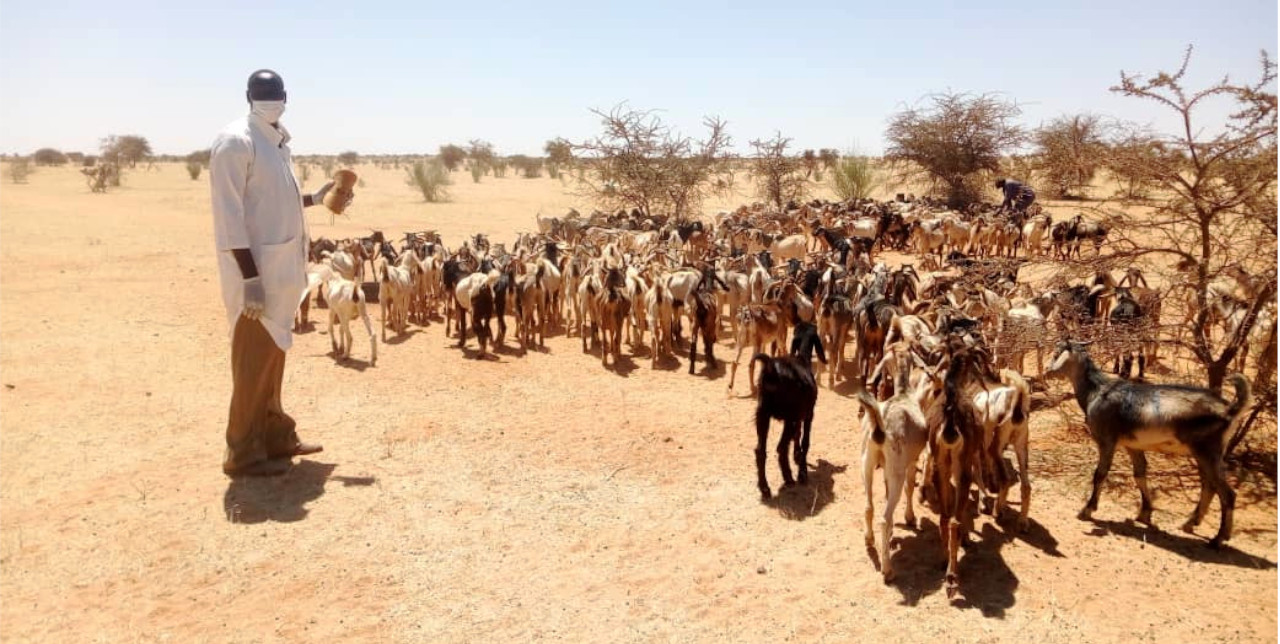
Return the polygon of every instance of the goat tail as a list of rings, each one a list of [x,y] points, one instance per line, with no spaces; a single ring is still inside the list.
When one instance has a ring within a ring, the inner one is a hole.
[[[752,358],[752,362],[760,362],[762,366],[762,375],[767,372],[772,372],[774,364],[774,357],[762,352],[760,353],[756,353]]]
[[[1227,411],[1233,425],[1241,413],[1251,405],[1252,401],[1252,389],[1250,384],[1243,374],[1235,373],[1228,378],[1234,386],[1236,393],[1236,399],[1229,407]]]
[[[872,429],[871,438],[876,444],[881,445],[885,444],[886,436],[882,414],[878,403],[871,395],[864,390],[861,390],[856,393],[856,398],[866,411],[872,423]]]

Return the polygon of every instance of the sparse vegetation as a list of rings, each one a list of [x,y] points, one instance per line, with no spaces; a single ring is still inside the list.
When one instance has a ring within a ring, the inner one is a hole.
[[[843,200],[868,198],[878,183],[877,174],[869,158],[856,155],[853,151],[839,159],[833,173],[833,188],[839,198]]]
[[[756,153],[752,163],[753,174],[757,182],[757,195],[769,203],[780,209],[789,201],[802,199],[806,195],[807,187],[806,176],[801,173],[802,169],[808,170],[804,157],[789,156],[786,151],[791,140],[776,132],[774,138],[767,140],[754,140],[750,142]],[[816,164],[816,154],[811,156]]]
[[[474,182],[479,183],[482,177],[494,169],[497,157],[492,144],[482,140],[476,139],[470,141],[467,153],[468,158],[467,166],[472,175]]]
[[[405,169],[408,175],[407,184],[418,189],[427,203],[434,203],[448,201],[449,197],[447,187],[451,182],[447,170],[439,159],[428,161],[417,161]]]
[[[1232,363],[1249,337],[1261,308],[1275,301],[1277,282],[1277,96],[1269,90],[1276,80],[1276,67],[1264,51],[1261,61],[1261,72],[1257,84],[1235,84],[1226,79],[1197,91],[1183,86],[1191,55],[1190,47],[1176,73],[1162,72],[1149,79],[1122,73],[1120,84],[1110,89],[1115,93],[1156,103],[1174,112],[1184,127],[1175,133],[1151,135],[1141,146],[1114,146],[1107,165],[1156,189],[1148,203],[1153,212],[1139,216],[1131,209],[1107,212],[1115,230],[1114,253],[1102,261],[1123,265],[1145,255],[1165,256],[1168,266],[1180,265],[1166,276],[1169,283],[1182,285],[1179,290],[1193,314],[1187,322],[1191,352],[1212,391],[1220,391]],[[1250,282],[1246,314],[1233,331],[1214,337],[1212,322],[1215,282],[1237,283],[1240,269]],[[1237,105],[1220,134],[1206,137],[1198,126],[1199,106],[1215,98],[1233,100]],[[1158,229],[1159,235],[1137,234]]]
[[[32,154],[32,159],[37,166],[60,166],[65,164],[68,160],[66,156],[58,150],[50,148],[41,148]]]
[[[544,149],[546,156],[546,164],[548,175],[552,178],[559,178],[562,173],[573,165],[572,143],[564,139],[558,138],[546,142]]]
[[[189,163],[197,163],[206,168],[209,166],[211,155],[211,149],[203,149],[192,152],[185,157],[185,161]]]
[[[136,135],[110,135],[102,140],[100,146],[103,159],[123,168],[126,164],[130,168],[136,167],[137,163],[151,157],[153,153],[150,145],[146,138]],[[119,185],[118,181],[113,185]]]
[[[449,144],[440,146],[439,151],[439,160],[447,171],[451,172],[458,168],[461,163],[465,160],[467,155],[466,150],[456,145]]]
[[[542,159],[531,157],[524,155],[514,155],[508,158],[512,166],[527,179],[537,178],[541,176],[542,164]]]
[[[25,184],[31,172],[31,165],[28,159],[20,157],[13,157],[7,162],[6,173],[11,182],[15,184]]]
[[[1063,199],[1078,195],[1091,183],[1103,158],[1104,144],[1101,120],[1098,116],[1089,114],[1078,114],[1059,118],[1033,132],[1037,155],[1037,169],[1052,190],[1053,195]]]
[[[341,165],[350,167],[359,163],[360,157],[358,153],[354,151],[345,151],[338,155],[337,160]]]
[[[1165,163],[1179,163],[1176,159],[1170,158],[1164,142],[1141,126],[1128,125],[1121,128],[1108,144],[1104,158],[1103,164],[1119,186],[1118,196],[1127,201],[1135,202],[1148,198],[1156,183],[1144,168]]]
[[[200,163],[192,161],[187,161],[185,166],[189,175],[192,180],[198,180],[203,169],[203,167]]]
[[[820,162],[823,168],[829,171],[834,171],[838,162],[840,157],[839,152],[835,149],[825,148],[820,150],[818,154]]]
[[[805,149],[801,155],[801,159],[805,172],[805,179],[811,178],[820,167],[820,160],[818,155],[813,149]]]
[[[888,143],[885,159],[895,163],[901,178],[923,177],[929,181],[931,190],[943,194],[952,207],[962,207],[981,200],[984,188],[981,173],[1000,171],[1001,157],[1024,141],[1024,132],[1014,121],[1022,112],[1015,104],[992,94],[975,95],[949,92],[926,97],[926,106],[909,108],[892,116],[886,135]]]
[[[708,136],[700,141],[674,131],[652,112],[632,109],[620,105],[607,112],[592,110],[600,118],[604,131],[600,136],[572,147],[576,157],[587,160],[594,172],[584,172],[579,181],[580,194],[610,208],[623,206],[637,208],[646,214],[660,212],[682,217],[694,214],[704,198],[730,182],[721,180],[728,171],[728,152],[731,140],[726,131],[724,121],[717,118],[704,118]]]

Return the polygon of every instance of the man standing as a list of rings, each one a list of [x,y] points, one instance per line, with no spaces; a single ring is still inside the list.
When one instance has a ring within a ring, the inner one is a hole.
[[[282,410],[281,397],[285,352],[291,347],[294,313],[307,291],[306,263],[309,241],[303,208],[320,203],[332,186],[330,181],[312,195],[302,195],[292,168],[287,130],[278,122],[285,109],[286,95],[282,79],[271,70],[258,70],[249,77],[246,95],[251,111],[221,130],[211,148],[210,175],[215,237],[223,299],[231,329],[231,358],[233,388],[226,434],[227,445],[222,468],[229,475],[278,475],[289,471],[292,457],[322,452],[322,446],[300,442],[295,430],[296,422]]]
[[[1035,201],[1035,193],[1030,187],[1017,181],[1010,179],[1001,178],[996,181],[996,188],[1003,191],[1004,199],[1000,209],[1011,209],[1020,214],[1025,214],[1027,209]]]

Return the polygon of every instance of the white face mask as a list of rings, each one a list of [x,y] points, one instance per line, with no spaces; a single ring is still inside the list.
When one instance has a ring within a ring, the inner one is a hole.
[[[256,115],[260,116],[270,124],[277,124],[285,109],[285,101],[256,101],[251,101],[251,112]]]

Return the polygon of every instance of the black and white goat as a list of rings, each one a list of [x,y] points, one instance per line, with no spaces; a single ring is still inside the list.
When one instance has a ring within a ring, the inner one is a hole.
[[[1217,494],[1221,507],[1221,520],[1218,532],[1209,543],[1216,548],[1231,537],[1235,495],[1226,478],[1223,457],[1228,433],[1251,403],[1251,388],[1244,376],[1235,373],[1229,377],[1236,391],[1236,399],[1231,402],[1206,389],[1183,385],[1157,385],[1132,382],[1107,376],[1093,363],[1084,344],[1073,342],[1060,342],[1046,375],[1061,377],[1071,381],[1091,435],[1098,447],[1100,457],[1092,479],[1092,492],[1079,517],[1088,521],[1097,508],[1101,486],[1107,477],[1117,447],[1125,447],[1133,464],[1135,481],[1142,496],[1137,522],[1151,525],[1152,502],[1147,480],[1145,451],[1192,456],[1197,464],[1201,481],[1201,496],[1194,511],[1182,527],[1190,533],[1199,525],[1213,496]]]

